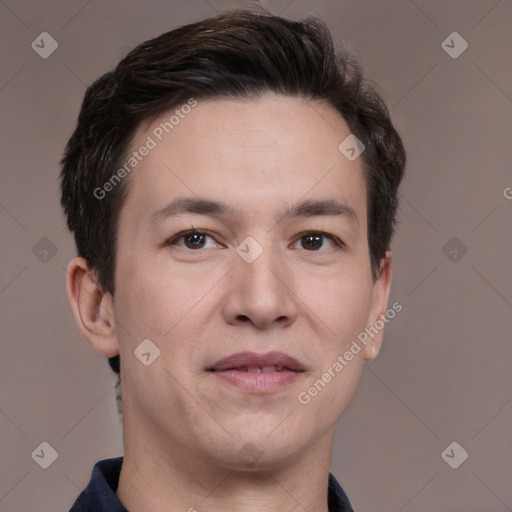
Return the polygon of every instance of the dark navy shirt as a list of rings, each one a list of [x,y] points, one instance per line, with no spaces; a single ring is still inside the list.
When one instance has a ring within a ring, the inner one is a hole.
[[[121,503],[116,495],[123,458],[122,456],[115,458],[105,459],[96,463],[93,469],[90,481],[86,487],[81,493],[69,511],[70,512],[128,512]],[[330,473],[328,485],[328,506],[329,512],[353,512],[353,510],[347,496],[333,475]]]

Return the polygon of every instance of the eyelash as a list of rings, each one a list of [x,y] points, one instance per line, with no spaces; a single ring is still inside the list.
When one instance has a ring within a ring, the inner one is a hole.
[[[169,246],[176,245],[177,241],[181,240],[190,235],[196,234],[203,235],[215,240],[213,236],[206,231],[199,229],[192,229],[184,231],[178,233],[167,240],[166,245]],[[318,235],[328,239],[332,241],[336,245],[340,248],[346,248],[346,244],[334,235],[323,231],[313,230],[300,233],[294,244],[298,242],[302,238],[308,235]],[[185,248],[190,251],[199,250],[203,248],[193,249]],[[312,251],[307,252],[322,252],[320,251],[310,250]]]

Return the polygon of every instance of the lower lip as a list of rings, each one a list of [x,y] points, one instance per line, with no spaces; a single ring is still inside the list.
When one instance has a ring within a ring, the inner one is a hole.
[[[250,373],[245,371],[231,370],[213,371],[212,373],[222,380],[231,384],[245,391],[256,393],[268,393],[278,390],[284,386],[292,383],[299,379],[303,372],[287,370],[283,370],[279,372],[259,373]]]

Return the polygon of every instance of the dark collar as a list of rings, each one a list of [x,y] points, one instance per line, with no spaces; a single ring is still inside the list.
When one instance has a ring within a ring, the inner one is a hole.
[[[87,486],[81,493],[69,511],[70,512],[127,512],[115,494],[117,489],[123,458],[122,456],[115,458],[105,459],[96,463],[93,468],[91,478]],[[330,472],[328,484],[328,504],[329,512],[353,512],[351,505],[344,491],[333,475]]]

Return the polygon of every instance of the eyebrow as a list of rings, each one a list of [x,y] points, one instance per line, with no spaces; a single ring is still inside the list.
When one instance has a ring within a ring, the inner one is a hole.
[[[239,211],[224,203],[217,201],[199,197],[180,197],[175,199],[161,209],[157,210],[149,215],[149,222],[160,222],[170,217],[174,217],[188,213],[214,216],[215,217],[237,216],[241,215]],[[289,209],[280,215],[279,220],[298,217],[326,216],[345,217],[359,227],[359,220],[354,209],[348,205],[340,201],[332,199],[325,200],[306,200],[294,205]]]

